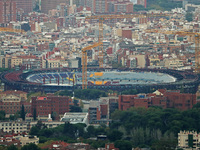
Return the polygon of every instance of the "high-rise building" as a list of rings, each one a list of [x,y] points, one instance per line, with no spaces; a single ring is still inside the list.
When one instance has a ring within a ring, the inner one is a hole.
[[[107,13],[108,11],[108,9],[107,6],[108,8],[107,4],[108,6],[107,0],[94,0],[94,12],[97,13]]]
[[[115,3],[114,6],[114,12],[117,13],[122,13],[120,12],[127,13],[133,13],[133,3],[131,2],[125,2],[123,3]]]
[[[60,5],[60,3],[64,3],[69,4],[70,1],[68,0],[41,0],[41,12],[44,13],[48,14],[48,11],[54,9],[56,9],[57,5]]]
[[[111,13],[133,13],[133,3],[128,0],[120,1],[113,1],[109,0],[108,3],[108,12]]]
[[[86,2],[85,2],[87,7],[91,8],[91,11],[94,12],[94,0],[86,0]]]
[[[16,21],[16,2],[13,0],[0,0],[0,24],[5,24],[10,22],[11,21]]]
[[[33,1],[31,0],[14,0],[16,1],[16,5],[18,9],[19,8],[23,9],[25,14],[27,14],[33,11]]]

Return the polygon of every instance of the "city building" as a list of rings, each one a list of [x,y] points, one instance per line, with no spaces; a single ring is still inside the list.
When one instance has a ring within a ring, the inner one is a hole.
[[[95,123],[99,120],[101,119],[100,104],[100,102],[96,101],[90,101],[88,112],[89,123]]]
[[[93,8],[94,6],[93,12],[96,13],[107,13],[108,12],[108,8],[107,4],[108,6],[107,0],[92,0],[94,1],[93,4],[94,5]]]
[[[27,14],[33,11],[33,0],[14,0],[16,1],[16,5],[18,9],[19,8],[23,9],[25,14]]]
[[[22,59],[16,56],[13,56],[11,59],[11,68],[15,68],[17,66],[21,66],[22,64]]]
[[[0,122],[0,128],[3,132],[12,133],[10,132],[19,133],[27,132],[29,131],[28,128],[28,123],[26,122],[18,121],[14,121],[12,122]]]
[[[16,1],[14,0],[0,0],[0,24],[2,24],[4,26],[11,21],[16,21],[16,9],[17,9],[16,5]]]
[[[90,124],[96,124],[103,123],[108,124],[111,120],[110,121],[111,113],[114,112],[118,107],[118,97],[115,96],[115,95],[111,95],[108,97],[102,97],[98,100],[100,101],[90,101],[90,102],[88,110],[88,119]]]
[[[13,144],[14,145],[19,148],[20,147],[28,144],[33,143],[37,145],[39,142],[39,138],[37,136],[27,135],[25,134],[27,133],[13,133],[13,132],[9,134],[9,133],[2,132],[0,139],[0,144],[5,146],[9,146]],[[2,135],[3,133],[3,137]]]
[[[27,93],[22,91],[15,90],[13,91],[5,91],[0,93],[0,98],[13,94],[12,95],[18,96],[21,100],[27,100]]]
[[[199,143],[200,145],[200,134],[195,131],[180,131],[178,134],[178,148],[180,148],[186,150],[198,149],[200,148]]]
[[[112,113],[117,109],[118,109],[118,97],[114,94],[112,94],[107,97],[100,97],[99,102],[100,100],[101,106],[101,118],[108,119],[110,119]]]
[[[180,93],[180,91],[169,91],[165,89],[161,89],[156,91],[152,94],[147,94],[129,95],[119,95],[119,97],[118,106],[119,110],[126,110],[132,107],[141,107],[148,108],[152,106],[159,106],[163,108],[176,108],[180,110],[187,110],[192,108],[195,103],[196,105],[196,96],[195,94],[185,93]]]
[[[60,59],[46,59],[46,68],[59,68],[60,66],[60,62],[61,64]]]
[[[167,91],[167,90],[163,93],[164,95],[167,99],[167,108],[176,108],[180,110],[185,110],[192,109],[193,105],[196,104],[196,94],[184,93],[180,93],[180,91]]]
[[[0,67],[3,68],[11,68],[11,55],[7,55],[9,54],[5,55],[0,55]]]
[[[0,110],[6,111],[4,112],[8,115],[13,115],[20,111],[21,111],[22,105],[24,106],[25,112],[30,113],[31,103],[30,103],[26,101],[27,99],[27,93],[22,91],[7,91],[0,93]]]
[[[35,121],[27,120],[27,116],[26,118],[26,121],[22,121],[21,119],[15,120],[17,121],[10,121],[0,122],[0,128],[3,132],[10,133],[28,133],[32,127],[33,127],[39,122]],[[64,124],[66,122],[60,121],[48,121],[47,122],[48,118],[42,119],[44,118],[38,118],[41,119],[42,123],[48,128],[54,128],[59,126],[60,125]]]
[[[41,12],[47,14],[48,14],[49,10],[56,9],[57,5],[60,5],[60,3],[65,3],[70,1],[68,0],[41,0]]]
[[[61,117],[60,121],[68,122],[72,124],[80,123],[84,123],[84,124],[88,125],[88,113],[76,113],[66,112],[62,118]]]
[[[52,114],[52,117],[54,117],[54,119],[58,120],[60,119],[60,115],[64,115],[65,112],[69,112],[70,110],[70,105],[73,105],[72,101],[73,100],[66,96],[42,96],[40,97],[32,97],[32,103],[31,112],[33,115],[35,112],[37,117],[45,116],[49,116],[47,115]]]
[[[111,1],[109,2],[108,3],[108,12],[113,13],[133,13],[133,3],[129,1]]]
[[[31,143],[33,143],[37,145],[38,143],[39,145],[39,138],[37,136],[27,135],[25,135],[21,136],[23,135],[18,136],[20,135],[13,137],[17,139],[20,141],[21,146],[27,145]]]

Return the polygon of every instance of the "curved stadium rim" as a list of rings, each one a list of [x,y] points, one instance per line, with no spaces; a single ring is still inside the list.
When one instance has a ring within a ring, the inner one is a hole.
[[[88,86],[89,89],[97,89],[106,90],[110,89],[115,91],[119,91],[131,89],[136,88],[139,92],[144,90],[149,91],[151,91],[151,89],[158,89],[165,88],[171,90],[176,90],[184,88],[186,93],[190,93],[188,92],[194,93],[196,92],[199,84],[199,76],[195,74],[190,71],[180,71],[168,69],[160,69],[138,68],[132,68],[134,69],[126,68],[120,69],[114,68],[110,69],[110,68],[99,69],[95,68],[88,68],[88,71],[96,71],[94,72],[103,71],[123,71],[144,72],[153,72],[169,74],[177,79],[176,82],[172,83],[162,83],[146,85],[137,84],[133,85],[127,85],[123,84],[117,85],[108,85],[110,86],[102,85],[96,85]],[[28,82],[26,79],[29,75],[39,73],[66,72],[70,72],[74,71],[77,72],[81,72],[81,68],[61,68],[63,69],[58,68],[56,69],[41,69],[30,71],[26,73],[24,73],[17,71],[13,72],[9,72],[1,74],[1,79],[4,84],[5,82],[5,88],[9,90],[15,89],[25,91],[38,91],[51,92],[55,92],[59,90],[64,90],[81,89],[82,85],[79,84],[75,85],[72,89],[72,86],[67,87],[65,86],[49,86],[38,83]]]

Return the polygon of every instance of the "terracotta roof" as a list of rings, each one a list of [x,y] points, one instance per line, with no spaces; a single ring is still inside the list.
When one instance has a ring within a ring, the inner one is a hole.
[[[45,96],[40,96],[42,97],[38,97],[37,100],[44,100],[46,98],[47,100],[47,97]]]
[[[159,89],[157,90],[163,94],[168,90],[165,89]]]

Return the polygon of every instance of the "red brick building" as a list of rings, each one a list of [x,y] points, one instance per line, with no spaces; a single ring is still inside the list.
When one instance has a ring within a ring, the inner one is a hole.
[[[65,96],[42,96],[40,97],[32,97],[32,103],[31,112],[33,115],[35,110],[36,112],[36,116],[48,116],[50,114],[55,113],[57,115],[56,118],[57,119],[59,119],[59,115],[63,115],[65,112],[69,112],[70,110],[70,105],[73,105],[72,101],[69,97]]]
[[[0,110],[6,111],[4,112],[7,114],[15,114],[20,111],[21,111],[22,104],[23,106],[24,104],[25,112],[30,113],[31,105],[32,104],[26,101],[27,99],[27,93],[22,91],[6,91],[1,93],[0,94]]]
[[[194,94],[184,93],[180,93],[180,91],[168,91],[164,89],[160,90],[158,90],[152,94],[147,94],[129,95],[121,95],[119,96],[118,105],[119,110],[126,110],[131,107],[143,107],[147,108],[153,106],[159,106],[163,108],[176,108],[180,110],[184,110],[191,109],[196,102],[196,95]]]
[[[164,95],[167,99],[167,108],[177,108],[181,110],[185,110],[190,109],[192,108],[195,103],[196,105],[196,96],[195,94],[181,93],[179,92],[181,91],[175,91],[169,92],[171,91],[166,91],[163,93]]]
[[[125,29],[127,30],[122,30],[122,36],[123,38],[132,39],[132,30],[130,29],[131,30]]]

